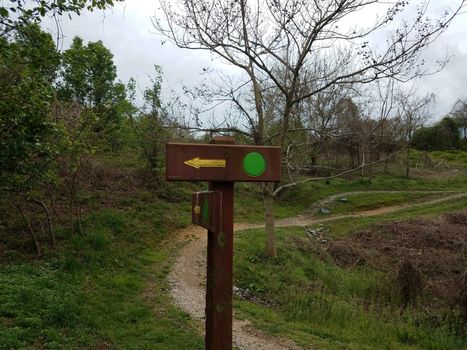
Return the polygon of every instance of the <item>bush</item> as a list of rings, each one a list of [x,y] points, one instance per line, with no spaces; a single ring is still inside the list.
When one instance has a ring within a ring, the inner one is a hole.
[[[453,119],[449,117],[445,117],[441,122],[431,127],[426,127],[416,130],[412,142],[412,146],[418,150],[427,151],[445,150],[454,149],[460,149],[461,143],[458,127]]]

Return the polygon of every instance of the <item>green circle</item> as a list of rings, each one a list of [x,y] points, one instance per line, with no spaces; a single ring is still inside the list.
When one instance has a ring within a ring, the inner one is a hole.
[[[208,200],[205,198],[203,202],[201,211],[202,217],[202,221],[205,225],[206,224],[208,223],[209,215],[209,209]]]
[[[262,154],[261,154],[257,152],[251,152],[246,155],[243,160],[243,170],[250,176],[255,177],[260,176],[265,172],[266,168],[266,161]]]

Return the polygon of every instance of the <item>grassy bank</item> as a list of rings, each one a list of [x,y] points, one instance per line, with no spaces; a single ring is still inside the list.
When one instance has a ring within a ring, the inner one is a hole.
[[[376,224],[393,220],[400,220],[419,217],[437,215],[443,213],[447,213],[460,210],[467,208],[467,196],[464,197],[430,205],[421,205],[410,208],[406,208],[389,213],[377,216],[359,217],[339,219],[324,223],[325,227],[330,230],[330,234],[334,237],[344,236],[355,231],[364,229]]]
[[[444,193],[434,192],[381,192],[375,191],[377,192],[359,193],[351,194],[342,198],[342,196],[322,205],[329,209],[332,214],[344,214],[357,212],[392,206],[420,203],[434,199],[441,198],[453,193],[448,192]],[[321,217],[327,216],[318,211]]]
[[[261,257],[263,233],[251,231],[244,234],[248,239],[240,238],[238,246],[236,265],[237,285],[249,294],[246,300],[236,300],[237,315],[245,317],[252,321],[255,326],[269,333],[290,338],[306,348],[339,349],[464,349],[467,344],[465,338],[452,332],[451,325],[440,323],[432,314],[421,312],[417,309],[409,309],[401,316],[399,305],[392,302],[395,298],[391,291],[387,277],[377,271],[362,267],[350,270],[336,266],[333,262],[322,260],[319,256],[312,253],[302,230],[292,229],[279,231],[279,259],[268,261]]]
[[[370,184],[367,178],[348,179],[338,178],[327,181],[311,181],[298,186],[289,188],[278,195],[275,202],[275,215],[278,219],[298,215],[308,210],[327,197],[341,193],[379,191],[402,191],[407,193],[391,194],[360,194],[353,198],[357,201],[349,202],[347,209],[344,205],[342,212],[371,209],[384,205],[386,200],[391,205],[401,204],[419,199],[426,199],[431,196],[434,198],[439,195],[427,193],[410,193],[406,191],[444,191],[463,192],[467,191],[467,175],[463,173],[452,177],[426,178],[417,178],[395,177],[387,175],[376,175]],[[238,189],[235,201],[235,209],[236,221],[257,222],[263,220],[264,215],[259,186],[255,186],[243,184],[237,184]],[[350,207],[353,202],[355,207]]]
[[[0,349],[66,349],[90,348],[99,349],[203,349],[202,339],[187,315],[172,305],[167,294],[168,286],[165,278],[170,268],[170,257],[176,247],[172,244],[160,243],[174,230],[188,223],[187,207],[159,200],[151,203],[141,203],[134,208],[122,211],[106,209],[95,212],[88,216],[83,224],[83,234],[70,237],[67,230],[58,231],[59,253],[50,255],[39,260],[3,265],[0,270],[0,321],[2,325],[0,332]]]
[[[240,297],[235,298],[238,315],[249,319],[259,328],[272,334],[291,338],[302,346],[326,349],[424,349],[440,350],[464,349],[467,344],[466,336],[454,331],[448,320],[441,317],[443,313],[449,314],[449,310],[427,310],[415,307],[410,308],[402,314],[398,297],[392,281],[393,277],[364,264],[351,268],[338,266],[323,250],[319,243],[310,242],[304,228],[291,228],[277,229],[278,239],[278,258],[268,260],[264,254],[264,231],[260,229],[243,231],[236,234],[235,251],[235,268],[236,284],[241,290]],[[334,221],[324,224],[329,239],[346,236],[359,229],[368,228],[375,224],[397,219],[430,216],[467,208],[467,198],[460,199],[439,204],[422,206],[394,213],[368,218],[356,218]]]

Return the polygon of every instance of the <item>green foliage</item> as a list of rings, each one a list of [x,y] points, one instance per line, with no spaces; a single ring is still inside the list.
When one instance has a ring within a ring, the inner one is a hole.
[[[74,337],[86,343],[94,337],[91,330],[92,321],[86,314],[79,296],[75,291],[76,280],[70,275],[65,274],[49,265],[46,264],[42,266],[23,265],[0,268],[0,281],[2,288],[0,295],[0,302],[2,306],[0,310],[0,340],[0,349],[15,349],[24,348],[29,344],[35,344],[52,349],[57,349],[70,346]]]
[[[19,29],[24,26],[34,22],[40,22],[42,18],[48,15],[62,15],[68,13],[69,17],[71,13],[80,14],[82,10],[86,9],[90,11],[96,9],[104,9],[113,6],[114,2],[123,1],[121,0],[35,0],[31,1],[19,0],[20,1],[8,0],[9,4],[2,3],[3,6],[0,6],[0,36]]]
[[[132,134],[131,121],[137,125],[157,149],[157,169],[161,170],[163,161],[161,153],[165,132],[161,124],[163,110],[160,98],[161,72],[156,68],[157,76],[144,94],[146,104],[142,118],[136,118],[134,99],[136,83],[132,80],[127,88],[124,84],[115,82],[116,70],[111,52],[100,42],[84,44],[79,38],[75,38],[71,47],[61,58],[50,35],[41,31],[37,25],[25,26],[21,25],[11,30],[14,35],[0,36],[0,190],[28,191],[33,189],[39,196],[43,195],[45,180],[60,176],[50,189],[58,213],[52,213],[53,221],[60,224],[80,213],[90,213],[81,220],[82,232],[74,234],[62,226],[55,229],[59,248],[53,252],[44,250],[43,260],[30,263],[16,251],[0,269],[0,349],[25,348],[66,349],[107,347],[129,349],[202,349],[202,340],[187,315],[170,304],[166,279],[173,247],[157,246],[170,230],[189,223],[188,202],[184,207],[177,204],[177,198],[189,198],[189,188],[167,186],[164,194],[171,202],[160,201],[149,192],[135,196],[125,195],[119,203],[126,209],[97,211],[101,206],[99,188],[86,193],[79,174],[83,156],[110,149],[118,150]],[[86,5],[99,7],[112,1],[40,1],[29,3],[33,12],[35,4],[45,10],[60,11],[48,5],[74,5],[77,12]],[[26,206],[33,225],[44,224],[36,211],[41,209]],[[0,31],[5,30],[3,20],[12,13],[1,4],[0,11]],[[11,227],[5,228],[2,215],[1,234],[6,228],[17,234],[19,218]],[[149,288],[146,284],[154,278],[156,282]],[[0,197],[2,211],[6,196]],[[141,161],[130,165],[140,168]],[[14,235],[15,239],[23,240],[22,235]],[[10,6],[23,6],[23,1]],[[84,201],[90,207],[82,208]],[[152,311],[153,307],[157,312],[156,318]],[[52,166],[58,157],[57,167]],[[56,78],[61,73],[59,85]]]
[[[419,128],[415,133],[412,142],[412,146],[418,150],[431,151],[437,151],[453,149],[458,149],[460,146],[460,138],[459,129],[454,119],[445,116],[441,122],[431,127]]]
[[[413,150],[411,154],[412,159],[411,160],[415,163],[419,165],[424,165],[428,164],[435,168],[462,169],[467,169],[467,151],[459,150],[435,151],[427,153]]]
[[[416,130],[413,137],[412,142],[412,146],[419,150],[433,150],[438,149],[439,145],[437,141],[435,141],[437,136],[437,127],[423,127]]]
[[[83,41],[80,37],[75,37],[72,42],[70,48],[63,53],[63,71],[62,75],[63,81],[60,87],[60,96],[64,99],[77,102],[87,107],[92,107],[98,110],[103,109],[105,104],[111,100],[113,89],[114,81],[116,77],[116,68],[113,62],[113,54],[103,45],[102,41],[93,42],[89,42],[88,45],[83,45]]]
[[[440,133],[444,139],[444,146],[443,144],[444,149],[455,149],[459,147],[460,137],[458,126],[455,121],[455,120],[449,117],[446,117],[439,123]]]
[[[116,77],[116,68],[113,62],[113,55],[103,44],[101,40],[96,42],[89,42],[85,50],[85,56],[81,58],[86,58],[87,69],[86,70],[86,85],[89,90],[90,95],[88,97],[94,107],[102,108],[104,103],[110,100],[112,96],[113,84]],[[66,61],[66,51],[63,55]]]
[[[130,129],[127,121],[132,119],[136,109],[126,94],[134,95],[134,91],[128,90],[122,82],[115,83],[117,73],[112,54],[101,41],[93,42],[84,45],[81,38],[75,37],[70,48],[63,53],[62,80],[58,89],[58,94],[60,99],[69,103],[76,103],[82,106],[88,111],[92,111],[96,118],[91,128],[97,137],[97,141],[103,149],[109,148],[113,151],[119,150],[127,140]]]
[[[114,152],[122,149],[124,145],[132,145],[134,137],[131,126],[131,120],[136,109],[132,102],[128,98],[128,92],[125,85],[119,81],[111,88],[110,101],[105,107],[100,109],[98,113],[99,118],[98,121],[97,126],[100,131],[100,136],[104,149],[108,147]]]
[[[0,116],[0,147],[2,151],[0,155],[0,190],[21,191],[29,189],[42,179],[51,176],[50,167],[58,152],[58,144],[59,130],[49,117],[49,110],[54,94],[52,84],[60,58],[50,35],[42,32],[37,25],[31,25],[18,32],[13,42],[9,43],[4,41],[7,49],[0,51]]]
[[[374,192],[362,193],[346,196],[348,202],[341,202],[337,199],[330,203],[326,207],[331,209],[331,214],[338,214],[349,213],[368,210],[390,206],[405,204],[409,203],[413,204],[420,200],[427,201],[431,199],[441,197],[446,195],[446,193],[418,192]]]
[[[45,82],[52,83],[56,77],[60,62],[60,55],[50,34],[42,31],[38,25],[33,24],[21,28],[21,30],[17,31],[14,42],[11,43],[11,49],[16,52],[17,56],[16,58],[18,63],[28,67],[29,72],[37,78],[44,80]]]
[[[155,174],[159,176],[164,165],[164,160],[165,142],[169,139],[170,131],[166,127],[164,118],[166,113],[161,101],[162,75],[162,70],[160,66],[154,65],[155,75],[151,80],[151,85],[143,92],[144,102],[142,112],[133,123],[133,126],[138,139],[142,155],[147,162],[149,169]]]

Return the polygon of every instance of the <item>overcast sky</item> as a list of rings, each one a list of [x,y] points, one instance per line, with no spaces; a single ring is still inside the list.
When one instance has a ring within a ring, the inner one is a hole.
[[[227,68],[218,60],[213,60],[209,53],[200,51],[191,51],[179,49],[168,43],[162,44],[162,38],[156,34],[151,22],[151,18],[157,10],[158,4],[157,0],[128,0],[123,4],[118,4],[112,9],[105,12],[85,12],[80,16],[72,16],[72,21],[67,18],[62,18],[62,31],[65,36],[61,43],[62,49],[66,49],[75,35],[82,37],[86,41],[102,40],[105,46],[110,49],[114,56],[114,61],[118,70],[118,78],[126,83],[130,77],[134,77],[142,89],[148,84],[148,78],[153,72],[153,64],[161,65],[164,72],[164,87],[166,92],[172,89],[179,90],[182,85],[193,85],[202,78],[200,74],[204,67]],[[424,56],[428,62],[433,62],[438,58],[444,58],[447,52],[451,57],[450,62],[444,70],[436,75],[423,78],[420,90],[421,95],[433,92],[436,97],[436,106],[433,111],[435,119],[448,112],[458,98],[467,98],[467,16],[463,15],[457,18],[439,40],[430,47]],[[56,32],[55,23],[46,21],[43,26],[52,33]],[[458,3],[454,0],[438,2],[443,4]]]

